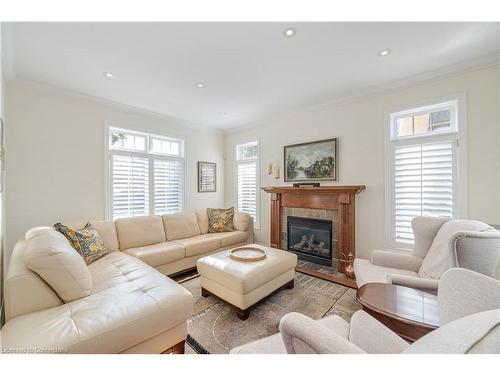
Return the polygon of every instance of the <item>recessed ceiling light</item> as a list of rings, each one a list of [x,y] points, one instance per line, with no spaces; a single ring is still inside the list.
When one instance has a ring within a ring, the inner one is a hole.
[[[105,72],[103,73],[105,77],[109,78],[113,78],[114,77],[113,73],[109,72]]]
[[[219,112],[219,115],[224,116],[226,115],[226,112]]]
[[[383,57],[388,55],[393,51],[390,49],[384,49],[378,52],[379,57],[380,56]]]
[[[196,83],[196,87],[199,88],[203,88],[204,86],[204,84],[202,83]]]
[[[297,31],[293,28],[288,28],[284,30],[284,36],[287,37],[291,37],[295,36],[296,32]]]

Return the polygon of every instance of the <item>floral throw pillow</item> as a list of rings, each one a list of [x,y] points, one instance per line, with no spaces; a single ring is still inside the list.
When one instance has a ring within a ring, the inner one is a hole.
[[[82,229],[75,230],[66,226],[61,223],[56,223],[54,228],[65,236],[69,241],[74,249],[78,251],[88,265],[109,253],[105,246],[96,229],[88,222]]]
[[[208,208],[207,211],[209,222],[209,226],[208,233],[212,233],[229,232],[234,231],[233,219],[234,215],[234,208],[232,207],[227,209],[216,209]]]

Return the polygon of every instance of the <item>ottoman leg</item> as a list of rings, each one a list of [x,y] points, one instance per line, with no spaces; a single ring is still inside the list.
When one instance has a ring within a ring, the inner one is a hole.
[[[201,292],[202,297],[208,297],[210,296],[210,292],[209,292],[205,289],[202,287]]]
[[[293,289],[294,287],[294,279],[293,279],[290,281],[285,285],[287,289]]]
[[[243,321],[244,321],[249,318],[250,309],[246,309],[244,310],[237,308],[236,310],[238,318]]]

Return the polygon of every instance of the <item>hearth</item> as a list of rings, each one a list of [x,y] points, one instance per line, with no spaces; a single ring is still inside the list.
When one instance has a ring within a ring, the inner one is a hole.
[[[300,259],[324,265],[331,266],[332,262],[332,221],[328,220],[315,219],[302,217],[287,216],[287,250],[296,253]]]

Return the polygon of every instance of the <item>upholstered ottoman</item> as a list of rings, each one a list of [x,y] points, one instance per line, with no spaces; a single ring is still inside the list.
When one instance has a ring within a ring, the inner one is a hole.
[[[232,259],[229,254],[229,250],[222,251],[202,258],[197,261],[197,268],[201,278],[202,296],[206,297],[211,294],[216,296],[223,300],[236,310],[238,316],[242,321],[248,318],[250,309],[261,300],[284,287],[292,289],[294,285],[295,269],[297,262],[297,256],[290,252],[259,245],[253,245],[266,251],[266,259],[254,262],[244,262]]]

